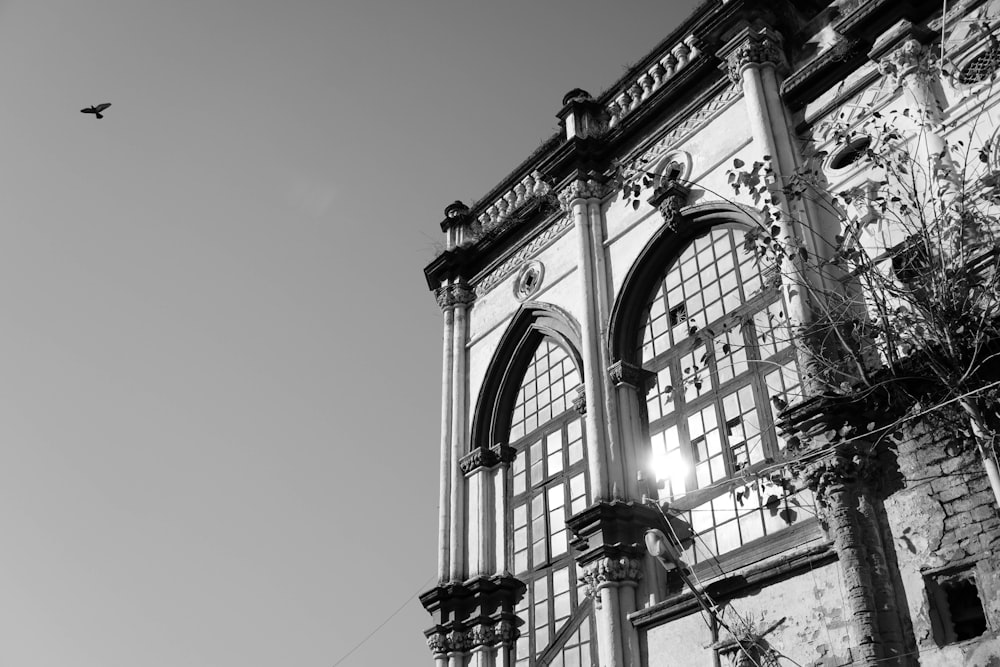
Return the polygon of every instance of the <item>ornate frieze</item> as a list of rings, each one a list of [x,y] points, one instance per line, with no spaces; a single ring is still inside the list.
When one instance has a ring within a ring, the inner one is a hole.
[[[777,34],[767,28],[759,31],[745,31],[725,47],[725,66],[732,81],[737,84],[741,82],[744,69],[769,64],[777,67],[784,66],[786,63]]]
[[[510,463],[516,456],[516,450],[506,445],[499,444],[489,448],[477,447],[460,459],[459,465],[464,474],[468,475],[481,468],[491,469],[500,464]]]
[[[642,395],[646,395],[655,384],[656,374],[641,367],[624,361],[617,361],[610,366],[608,370],[611,381],[616,386],[630,386],[639,390]]]
[[[568,216],[561,216],[552,224],[535,237],[477,283],[475,289],[476,295],[481,296],[490,291],[512,273],[526,261],[534,257],[565,233],[572,225],[572,218]]]
[[[622,556],[620,557],[603,557],[585,565],[582,569],[581,579],[584,583],[589,597],[596,598],[599,590],[609,585],[625,583],[637,583],[642,577],[642,561],[638,558]]]
[[[475,299],[475,294],[471,288],[465,283],[458,283],[454,284],[443,285],[435,290],[435,297],[440,308],[445,309],[449,309],[460,305],[465,306],[471,304]]]

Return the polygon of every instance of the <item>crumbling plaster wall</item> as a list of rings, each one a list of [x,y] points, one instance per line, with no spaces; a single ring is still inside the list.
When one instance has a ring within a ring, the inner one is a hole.
[[[852,664],[850,621],[844,616],[842,587],[838,563],[833,562],[761,588],[732,600],[729,606],[745,619],[753,619],[755,626],[763,629],[780,620],[776,628],[764,637],[782,665],[807,665],[811,667],[835,667]],[[702,667],[710,663],[712,636],[702,616],[696,613],[649,629],[646,634],[647,664],[651,667]],[[734,622],[733,611],[727,611],[722,617],[729,625]]]
[[[900,471],[907,485],[885,501],[886,514],[897,557],[901,581],[919,653],[920,664],[924,667],[1000,667],[1000,516],[982,466],[975,455],[968,451],[957,453],[952,449],[949,435],[920,428],[898,445],[897,455]],[[972,565],[989,626],[987,633],[981,637],[942,647],[937,645],[932,628],[932,611],[923,573]]]

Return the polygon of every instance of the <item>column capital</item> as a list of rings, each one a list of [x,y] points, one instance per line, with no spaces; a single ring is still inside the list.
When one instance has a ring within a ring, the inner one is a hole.
[[[602,557],[583,566],[580,578],[584,583],[589,597],[596,598],[598,591],[611,585],[634,584],[641,580],[643,575],[642,560],[636,557],[620,556],[616,557]]]
[[[772,66],[778,68],[787,68],[787,62],[782,49],[782,39],[779,33],[766,26],[747,26],[738,32],[719,52],[719,56],[733,83],[740,84],[742,80],[742,73],[745,69],[753,67]]]
[[[924,80],[930,80],[939,73],[935,63],[934,54],[915,38],[911,36],[906,38],[897,46],[877,61],[881,73],[891,79],[896,86],[905,85],[908,77]]]
[[[515,449],[505,444],[498,444],[490,448],[477,447],[460,459],[460,466],[463,472],[467,476],[480,469],[492,469],[501,464],[508,464],[513,461],[517,453]]]
[[[435,298],[439,306],[443,310],[453,308],[456,306],[466,306],[472,303],[475,299],[475,293],[466,283],[462,283],[446,284],[434,290]]]
[[[637,365],[624,361],[620,360],[613,363],[608,369],[609,377],[616,387],[629,386],[635,388],[641,395],[645,396],[652,389],[655,384],[656,374]]]
[[[572,204],[579,200],[600,200],[606,195],[609,189],[605,183],[593,176],[574,179],[559,191],[558,198],[561,209],[567,213],[572,212]]]

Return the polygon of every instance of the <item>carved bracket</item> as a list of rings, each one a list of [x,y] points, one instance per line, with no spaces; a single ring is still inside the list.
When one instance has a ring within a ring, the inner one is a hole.
[[[681,216],[680,212],[682,207],[687,204],[690,194],[690,189],[675,180],[671,180],[660,185],[655,188],[652,196],[647,200],[649,204],[658,209],[669,229],[676,230]]]

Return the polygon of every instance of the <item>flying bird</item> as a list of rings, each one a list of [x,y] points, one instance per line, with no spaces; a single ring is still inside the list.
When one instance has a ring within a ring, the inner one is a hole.
[[[111,103],[104,103],[97,105],[82,109],[81,110],[82,113],[94,114],[98,120],[99,119],[103,118],[102,112],[111,106]]]

